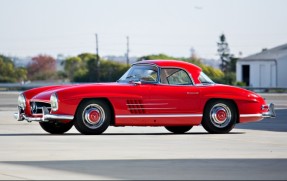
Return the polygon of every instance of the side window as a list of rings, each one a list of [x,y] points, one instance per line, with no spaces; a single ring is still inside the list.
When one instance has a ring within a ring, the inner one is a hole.
[[[148,82],[156,82],[158,79],[158,68],[154,66],[146,65],[134,65],[118,80],[121,81],[125,82],[134,81],[139,81],[137,80]]]
[[[191,85],[192,83],[192,82],[189,76],[186,71],[182,70],[183,69],[171,68],[167,68],[165,69],[161,69],[161,76],[160,74],[161,82],[162,84],[179,85]]]

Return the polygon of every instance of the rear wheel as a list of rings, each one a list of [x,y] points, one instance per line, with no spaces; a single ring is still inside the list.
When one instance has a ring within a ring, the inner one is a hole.
[[[49,133],[54,134],[63,134],[71,129],[73,125],[73,121],[71,121],[67,123],[62,123],[58,121],[51,121],[49,122],[41,122],[39,123],[43,130],[44,130]]]
[[[106,102],[102,100],[88,100],[81,103],[76,113],[76,119],[74,124],[77,130],[83,134],[92,135],[100,134],[104,132],[108,127],[110,125],[111,119],[111,112],[110,108]]]
[[[202,125],[205,129],[207,131],[210,133],[219,134],[228,133],[234,128],[236,121],[237,117],[237,113],[236,109],[234,105],[231,101],[223,100],[218,100],[211,102],[206,106],[203,117]]]
[[[165,128],[169,131],[176,134],[183,134],[189,131],[192,127],[193,126],[166,126]]]

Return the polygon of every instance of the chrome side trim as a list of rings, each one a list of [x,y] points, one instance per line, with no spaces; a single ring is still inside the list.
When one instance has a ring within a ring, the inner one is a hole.
[[[25,120],[29,122],[35,121],[33,122],[47,122],[51,120],[73,120],[74,118],[74,116],[72,115],[60,115],[50,114],[47,108],[45,107],[42,108],[43,116],[41,117],[29,117],[24,114],[25,113],[20,113],[22,112],[20,107],[18,107],[18,112],[16,113],[14,113],[14,118],[18,121],[23,121]]]
[[[168,105],[168,103],[146,103],[140,104],[141,103],[137,104],[126,104],[127,106],[132,105],[145,106],[158,105]]]
[[[262,114],[240,114],[241,119],[242,118],[251,117],[262,117]]]
[[[135,115],[117,115],[114,117],[119,118],[157,118],[172,117],[178,118],[183,117],[201,117],[204,115],[200,114],[149,114],[151,115],[143,114],[139,114]]]
[[[128,108],[128,110],[168,110],[175,109],[177,108]]]

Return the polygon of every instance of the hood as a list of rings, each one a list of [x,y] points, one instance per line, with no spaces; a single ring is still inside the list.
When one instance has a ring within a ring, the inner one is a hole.
[[[93,83],[89,84],[74,84],[70,85],[52,86],[35,89],[39,91],[31,97],[31,101],[44,102],[50,102],[50,96],[54,93],[58,93],[74,91],[89,90],[100,89],[98,88],[105,87],[109,87],[114,86],[117,84],[118,86],[118,83]],[[45,89],[43,90],[40,89]]]

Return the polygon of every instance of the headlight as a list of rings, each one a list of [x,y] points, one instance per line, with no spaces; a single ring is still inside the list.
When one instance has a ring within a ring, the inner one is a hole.
[[[52,111],[57,111],[58,109],[58,98],[56,94],[57,93],[53,93],[50,98],[50,102]]]
[[[21,93],[18,97],[18,106],[24,110],[26,106],[26,100],[24,95],[22,94]]]

